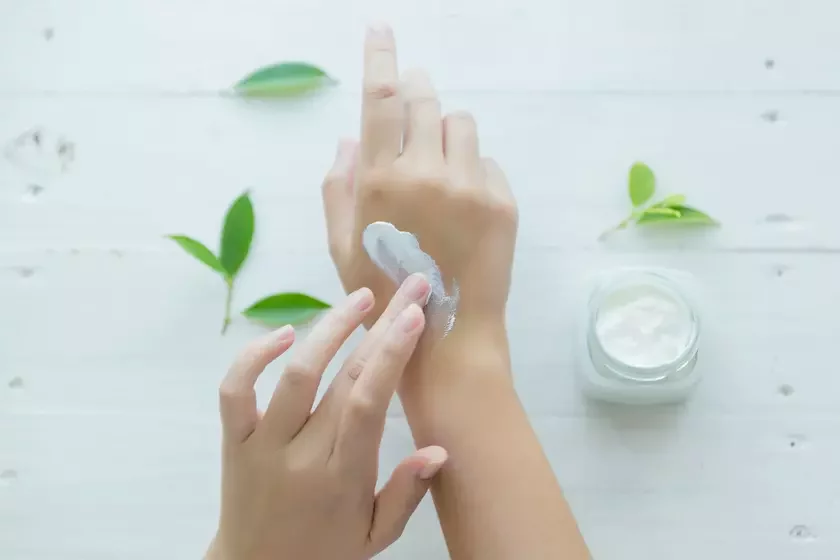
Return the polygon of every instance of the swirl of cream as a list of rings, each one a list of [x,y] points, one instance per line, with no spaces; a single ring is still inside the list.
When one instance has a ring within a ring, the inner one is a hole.
[[[425,306],[426,316],[442,328],[443,337],[450,332],[454,325],[457,306],[459,298],[459,291],[457,282],[453,280],[451,290],[447,291],[440,269],[432,257],[420,249],[418,238],[408,232],[401,231],[389,222],[373,222],[366,227],[363,233],[363,245],[368,255],[376,266],[384,272],[396,285],[400,285],[411,274],[422,273],[430,283],[431,290]]]

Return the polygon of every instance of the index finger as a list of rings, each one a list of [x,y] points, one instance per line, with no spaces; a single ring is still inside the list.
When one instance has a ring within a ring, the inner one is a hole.
[[[359,376],[349,395],[341,421],[333,455],[340,464],[366,465],[369,460],[378,460],[378,450],[383,433],[386,413],[404,370],[416,346],[425,325],[425,318],[421,309],[416,303],[403,310],[385,335],[383,343]]]
[[[319,385],[324,371],[343,343],[361,323],[374,304],[374,296],[368,288],[361,288],[347,297],[343,303],[329,311],[325,317],[317,323],[284,370],[264,415],[264,429],[274,441],[286,442],[294,438],[309,418]]]
[[[252,342],[236,359],[219,387],[220,409],[225,440],[237,443],[244,442],[256,428],[259,416],[254,386],[258,377],[268,365],[287,350],[294,343],[295,333],[293,328],[288,325]]]
[[[369,27],[366,35],[363,86],[361,142],[361,159],[364,164],[391,163],[400,155],[403,127],[403,112],[398,93],[398,77],[395,42],[393,32],[387,24],[376,24]]]

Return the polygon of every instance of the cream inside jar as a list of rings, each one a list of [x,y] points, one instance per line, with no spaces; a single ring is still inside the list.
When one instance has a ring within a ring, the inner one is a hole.
[[[672,292],[654,284],[644,283],[623,286],[605,295],[601,302],[595,318],[595,333],[604,352],[613,359],[634,368],[656,368],[675,362],[686,350],[691,342],[694,325],[691,311],[686,303]]]

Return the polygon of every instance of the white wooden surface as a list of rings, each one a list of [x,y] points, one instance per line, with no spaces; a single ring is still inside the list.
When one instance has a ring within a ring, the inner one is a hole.
[[[764,559],[837,560],[840,556],[840,382],[836,365],[840,259],[838,138],[840,134],[840,6],[833,0],[527,0],[359,0],[237,0],[0,0],[0,141],[5,147],[24,131],[40,126],[47,149],[20,149],[0,164],[0,558],[7,560],[187,559],[199,557],[214,528],[218,499],[218,433],[215,389],[230,359],[259,329],[240,320],[220,338],[223,284],[161,236],[182,231],[214,244],[225,205],[246,186],[253,189],[258,217],[257,243],[235,298],[239,308],[272,291],[302,289],[335,302],[341,293],[326,250],[318,187],[338,136],[355,133],[358,125],[360,49],[365,23],[382,18],[395,24],[403,65],[424,64],[438,81],[446,109],[469,108],[479,120],[484,150],[504,163],[519,199],[522,223],[510,309],[510,328],[518,388],[596,557],[649,560]],[[707,327],[701,358],[707,379],[685,406],[632,410],[594,405],[582,400],[571,377],[571,316],[586,274],[610,265],[645,263],[679,267],[697,275],[705,291]],[[654,166],[664,192],[682,192],[725,224],[716,232],[665,237],[629,233],[599,245],[597,235],[627,212],[623,178],[630,163],[639,158]],[[341,87],[313,99],[290,103],[250,103],[215,95],[254,67],[286,58],[316,61],[341,80]],[[431,505],[427,500],[387,559],[435,559],[447,556]],[[393,406],[381,453],[387,473],[412,447],[400,407]],[[75,158],[62,173],[52,150],[60,137],[75,144]],[[266,399],[280,370],[275,366],[259,385]]]

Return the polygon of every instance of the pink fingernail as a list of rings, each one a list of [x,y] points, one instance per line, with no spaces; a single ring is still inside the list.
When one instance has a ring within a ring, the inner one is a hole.
[[[275,335],[278,343],[286,343],[294,337],[294,328],[290,325],[286,325],[275,331]]]
[[[367,288],[361,288],[352,294],[353,305],[360,311],[364,312],[372,307],[374,300],[372,292]]]
[[[418,273],[411,276],[406,280],[405,287],[408,297],[413,301],[424,306],[426,304],[431,288],[430,284],[423,275]]]
[[[431,447],[423,450],[423,455],[427,456],[427,461],[418,472],[418,477],[422,480],[427,480],[433,477],[437,474],[448,459],[448,454],[443,448],[437,447]]]

